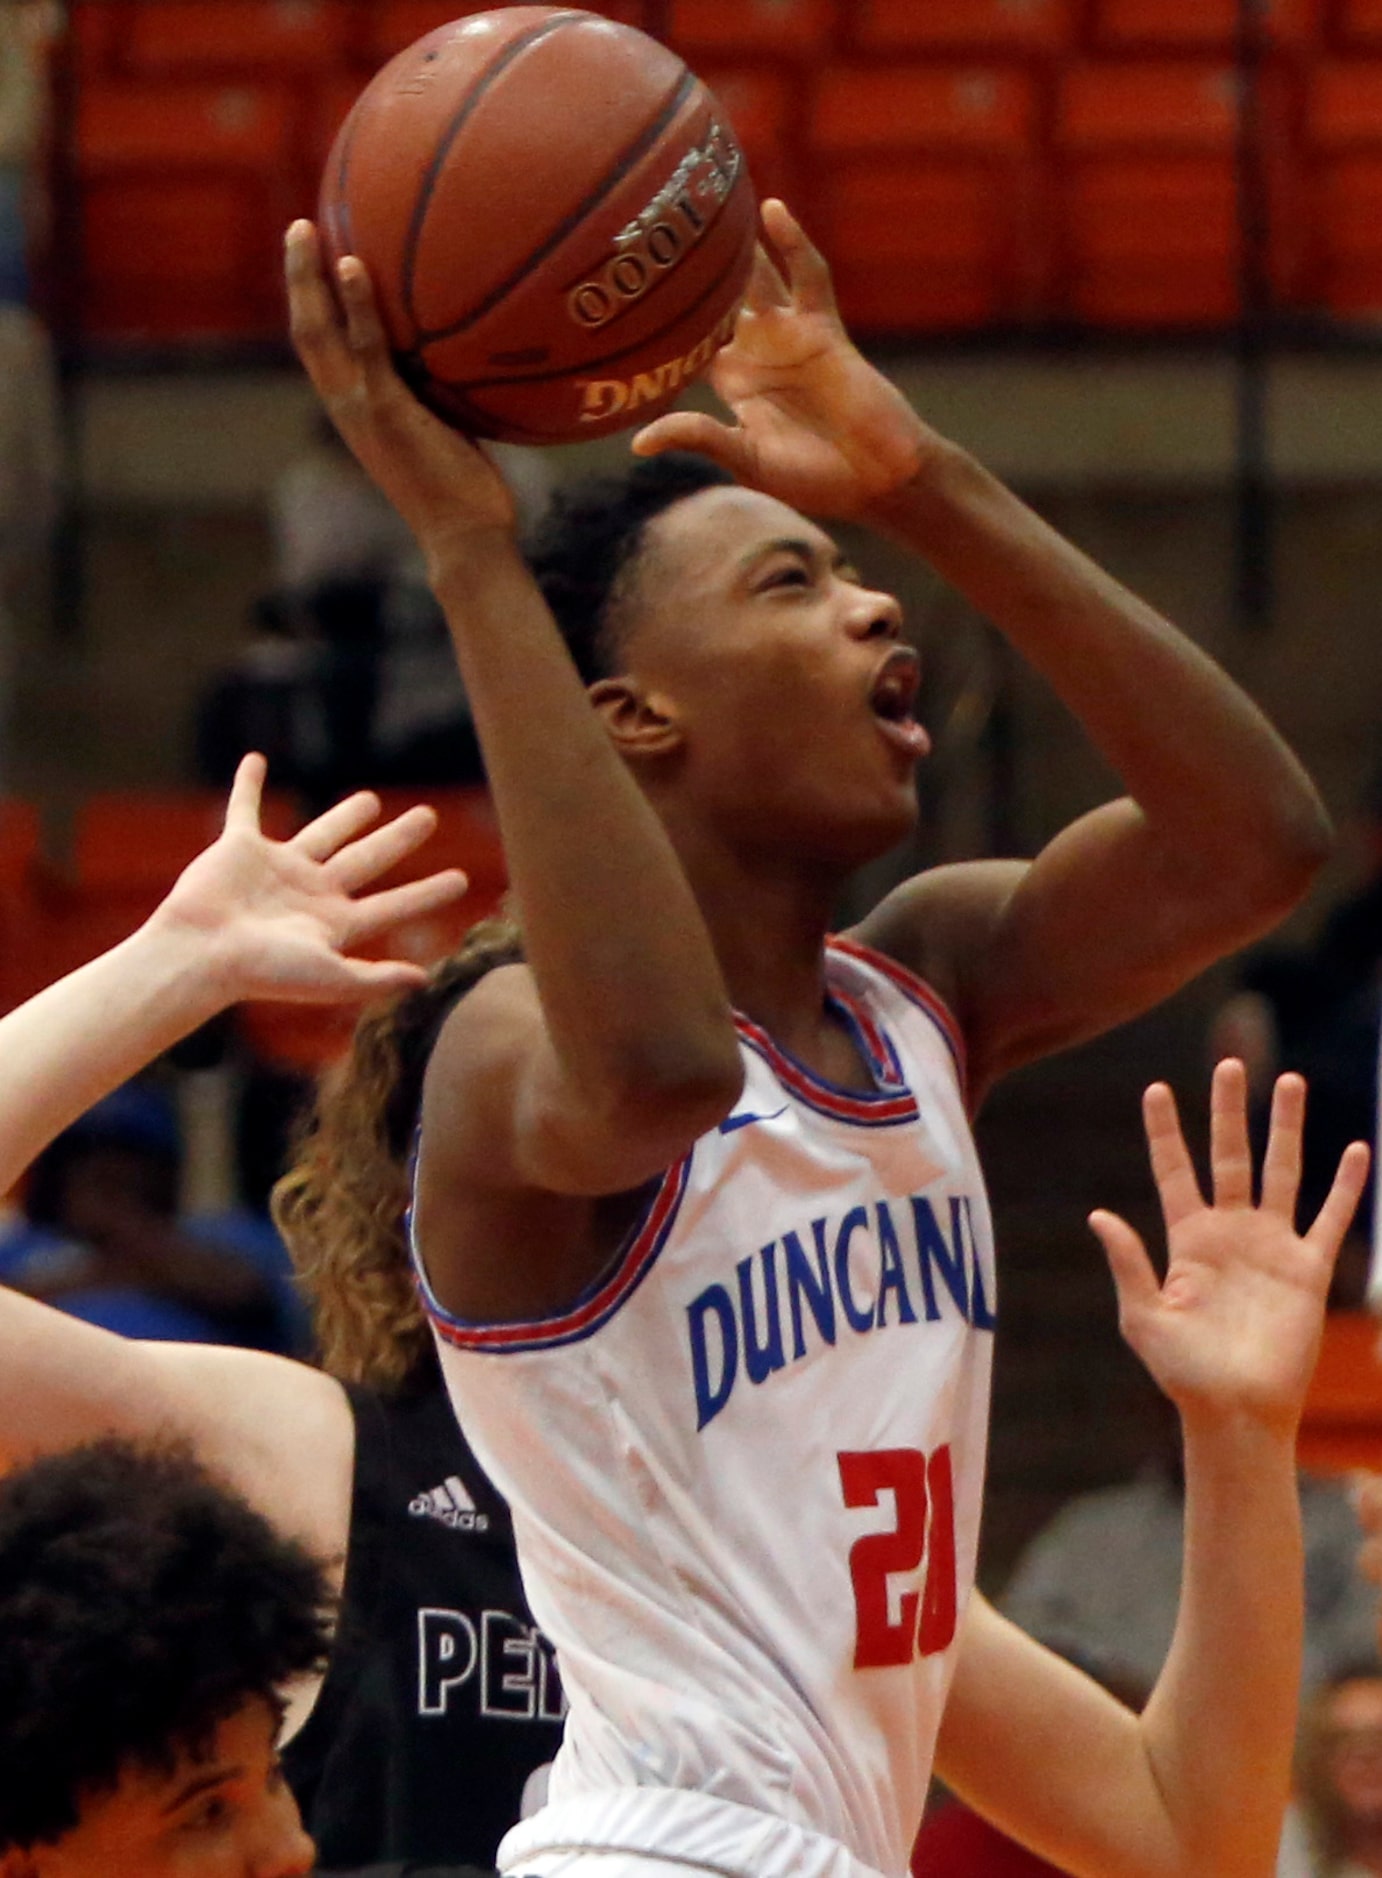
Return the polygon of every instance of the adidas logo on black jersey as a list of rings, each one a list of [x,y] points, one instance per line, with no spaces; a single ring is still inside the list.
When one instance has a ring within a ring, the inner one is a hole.
[[[463,1482],[453,1474],[439,1486],[414,1497],[409,1505],[409,1512],[416,1517],[433,1518],[455,1530],[481,1532],[488,1530],[489,1517],[478,1510]]]

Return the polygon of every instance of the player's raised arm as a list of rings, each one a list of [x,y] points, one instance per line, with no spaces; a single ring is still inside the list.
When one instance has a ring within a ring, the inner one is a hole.
[[[1270,1878],[1289,1788],[1297,1710],[1303,1623],[1303,1559],[1295,1461],[1296,1433],[1319,1342],[1330,1271],[1367,1176],[1368,1152],[1360,1143],[1348,1148],[1322,1213],[1302,1238],[1293,1226],[1305,1091],[1299,1076],[1278,1081],[1259,1204],[1254,1206],[1242,1065],[1230,1059],[1215,1074],[1212,1117],[1213,1203],[1202,1200],[1169,1090],[1157,1085],[1146,1094],[1145,1123],[1171,1251],[1167,1275],[1159,1284],[1137,1234],[1109,1213],[1091,1216],[1115,1275],[1124,1334],[1180,1411],[1185,1443],[1186,1513],[1181,1602],[1168,1661],[1140,1718],[977,1600],[970,1613],[937,1756],[937,1771],[988,1818],[1080,1878]]]
[[[836,311],[827,266],[780,203],[764,204],[764,224],[783,269],[764,256],[734,342],[716,361],[711,378],[738,420],[732,428],[700,414],[674,413],[641,432],[636,449],[701,449],[746,481],[812,514],[862,521],[916,551],[973,603],[1052,684],[1129,792],[1068,827],[1032,862],[938,870],[897,890],[860,935],[931,977],[953,1001],[966,1029],[976,1092],[1017,1063],[1100,1031],[1159,1001],[1207,964],[1273,925],[1303,895],[1330,846],[1330,826],[1316,792],[1295,758],[1245,694],[1189,640],[1056,533],[965,452],[937,435],[851,344]]]
[[[432,811],[419,807],[377,828],[378,799],[367,793],[351,796],[285,842],[270,841],[258,827],[264,759],[251,755],[239,767],[221,836],[192,863],[151,918],[129,938],[0,1019],[0,1188],[11,1185],[35,1154],[91,1105],[173,1043],[232,1002],[257,996],[307,1002],[361,999],[414,985],[424,974],[410,963],[350,958],[347,950],[398,923],[446,905],[465,889],[455,870],[372,895],[368,884],[424,842],[436,824]],[[335,1550],[348,1516],[350,1414],[338,1386],[314,1369],[260,1352],[201,1345],[150,1344],[118,1337],[0,1286],[0,1466],[109,1433],[185,1438],[283,1528]]]
[[[295,340],[301,357],[343,436],[413,529],[449,624],[486,760],[523,932],[527,965],[496,973],[466,999],[447,1023],[429,1073],[418,1218],[430,1273],[448,1302],[449,1267],[462,1274],[467,1256],[449,1227],[461,1219],[447,1199],[451,1185],[587,1196],[632,1189],[666,1167],[730,1109],[742,1077],[728,999],[705,925],[665,831],[613,747],[516,544],[509,492],[482,452],[421,408],[393,370],[364,267],[351,257],[338,270],[343,319],[322,275],[314,232],[301,222],[288,233],[288,274]],[[652,712],[642,726],[651,745],[662,734]]]

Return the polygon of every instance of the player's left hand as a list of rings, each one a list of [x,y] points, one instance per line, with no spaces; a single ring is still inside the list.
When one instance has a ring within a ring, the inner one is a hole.
[[[829,267],[782,202],[772,198],[762,203],[762,230],[786,269],[784,274],[761,245],[733,340],[718,353],[709,371],[710,382],[737,420],[732,426],[701,413],[673,412],[638,431],[631,447],[642,456],[682,448],[712,457],[742,482],[815,516],[855,520],[914,478],[940,443],[900,392],[858,352],[844,329],[836,307]]]
[[[199,969],[218,973],[218,989],[227,1003],[256,998],[315,1003],[357,1000],[412,986],[426,977],[421,966],[396,960],[351,958],[347,953],[404,921],[424,916],[457,900],[466,891],[466,876],[455,868],[369,895],[361,891],[420,846],[436,828],[435,811],[420,805],[377,827],[380,799],[366,790],[345,798],[283,843],[271,839],[260,830],[260,806],[267,765],[262,755],[247,755],[237,768],[220,837],[188,866],[147,924],[157,931],[194,940]]]
[[[1244,1417],[1287,1433],[1297,1425],[1317,1356],[1330,1273],[1366,1181],[1370,1152],[1358,1142],[1346,1149],[1327,1200],[1304,1237],[1295,1231],[1294,1214],[1300,1175],[1305,1083],[1297,1074],[1284,1075],[1275,1084],[1269,1138],[1263,1164],[1260,1203],[1254,1205],[1253,1168],[1246,1121],[1246,1079],[1241,1062],[1228,1058],[1214,1072],[1211,1107],[1212,1205],[1203,1199],[1168,1086],[1156,1083],[1144,1096],[1144,1123],[1170,1249],[1167,1276],[1159,1283],[1138,1233],[1116,1215],[1097,1211],[1089,1221],[1106,1250],[1117,1289],[1122,1333],[1184,1415]]]

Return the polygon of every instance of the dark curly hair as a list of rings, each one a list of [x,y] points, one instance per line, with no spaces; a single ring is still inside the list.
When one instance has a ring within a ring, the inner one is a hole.
[[[410,1154],[420,1112],[424,1074],[439,1032],[454,1006],[491,970],[523,960],[521,935],[509,920],[490,919],[471,929],[457,952],[432,970],[427,982],[365,1012],[357,1024],[349,1055],[324,1076],[297,1140],[290,1167],[273,1189],[272,1214],[309,1299],[323,1367],[339,1379],[393,1391],[432,1380],[436,1360],[432,1338],[412,1274],[405,1222],[411,1187]]]
[[[558,491],[529,546],[527,560],[585,684],[616,674],[620,650],[619,601],[629,572],[637,560],[648,524],[667,508],[706,489],[733,484],[734,478],[708,459],[684,452],[669,452],[653,458],[636,459],[622,474],[589,478]]]
[[[286,1539],[179,1446],[142,1446],[110,1438],[40,1460],[0,1482],[0,1852],[54,1842],[75,1827],[87,1797],[113,1789],[131,1766],[171,1772],[182,1752],[200,1752],[220,1723],[256,1697],[276,1704],[286,1682],[325,1663],[333,1604],[322,1569],[300,1545]]]

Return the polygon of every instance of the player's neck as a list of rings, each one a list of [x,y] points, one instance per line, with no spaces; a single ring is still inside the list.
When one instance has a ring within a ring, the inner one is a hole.
[[[771,864],[760,856],[746,857],[707,841],[676,842],[682,863],[707,924],[734,1007],[758,1023],[788,1049],[803,1047],[818,1031],[823,1019],[824,947],[842,882],[833,873]]]

